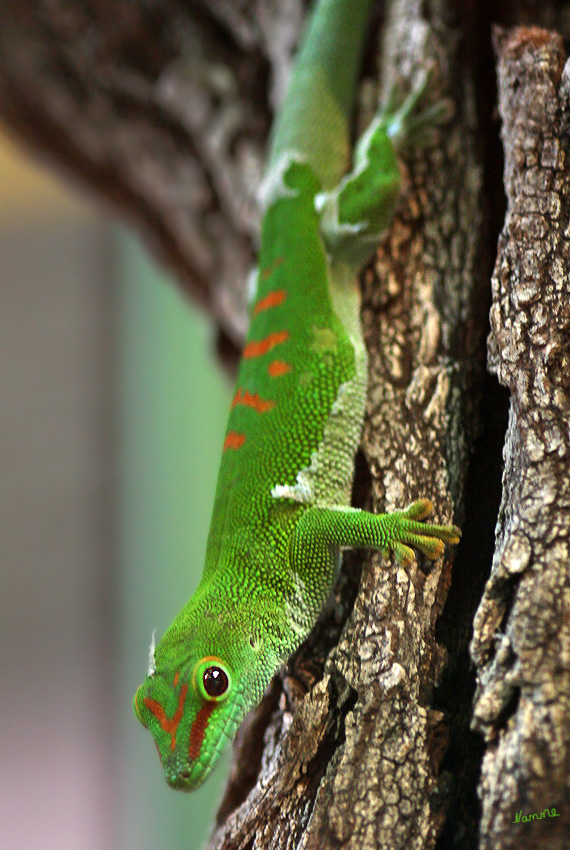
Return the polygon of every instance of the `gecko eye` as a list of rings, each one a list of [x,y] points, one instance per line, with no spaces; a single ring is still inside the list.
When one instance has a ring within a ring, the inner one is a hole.
[[[210,701],[221,701],[227,696],[230,690],[231,682],[231,677],[227,668],[221,660],[215,657],[206,657],[200,661],[196,668],[194,681],[198,689],[204,698]]]
[[[203,674],[202,679],[203,685],[206,692],[211,698],[218,698],[225,693],[229,685],[229,680],[224,670],[217,666],[213,666],[206,669]]]

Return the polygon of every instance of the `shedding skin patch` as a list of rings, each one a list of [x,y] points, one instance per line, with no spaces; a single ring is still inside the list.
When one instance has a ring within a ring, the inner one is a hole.
[[[155,651],[156,647],[155,636],[156,633],[154,629],[151,636],[151,642],[149,648],[148,665],[147,676],[152,676],[156,673]]]
[[[268,366],[267,370],[270,377],[274,378],[279,377],[292,371],[292,366],[285,362],[284,361],[274,360]]]
[[[253,313],[256,315],[268,309],[279,306],[285,301],[287,294],[285,290],[274,290],[258,302],[255,307]]]
[[[264,212],[275,203],[285,198],[292,198],[297,197],[299,193],[297,189],[292,189],[286,184],[285,179],[286,173],[293,164],[304,164],[308,159],[301,152],[289,149],[280,155],[277,161],[266,174],[258,190],[258,197],[261,208]]]
[[[174,751],[176,744],[176,734],[183,712],[183,708],[188,689],[188,685],[184,684],[181,689],[177,708],[172,718],[167,717],[163,707],[159,702],[150,698],[144,698],[144,704],[158,721],[162,729],[171,736],[171,750]]]
[[[300,503],[311,503],[314,499],[314,477],[317,471],[318,461],[317,452],[313,452],[311,458],[311,462],[310,466],[302,469],[298,472],[295,485],[277,485],[272,488],[271,493],[272,497],[276,499],[284,498],[293,500]]]
[[[232,409],[239,405],[250,407],[260,413],[266,412],[272,409],[275,405],[275,401],[261,399],[258,394],[251,394],[246,390],[245,392],[238,388],[231,405]]]
[[[249,359],[264,355],[278,345],[286,341],[289,337],[289,331],[284,330],[271,333],[262,340],[250,342],[244,348],[242,355],[244,359]]]
[[[244,434],[234,431],[230,431],[226,436],[223,447],[223,451],[226,451],[228,449],[238,449],[242,447],[245,442],[246,438]]]
[[[199,757],[207,726],[212,712],[216,704],[214,701],[207,703],[201,708],[192,724],[189,739],[189,744],[188,753],[189,757],[192,761],[196,761]]]

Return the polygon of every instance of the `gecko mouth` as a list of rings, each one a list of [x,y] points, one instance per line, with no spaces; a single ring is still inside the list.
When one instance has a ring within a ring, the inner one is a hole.
[[[225,745],[232,740],[241,718],[243,711],[243,701],[239,693],[215,739],[209,741],[206,751],[201,748],[197,756],[181,764],[181,756],[177,753],[173,754],[165,768],[165,777],[169,786],[177,790],[190,791],[196,789],[206,780],[213,768]],[[207,724],[206,723],[203,730],[205,735]]]

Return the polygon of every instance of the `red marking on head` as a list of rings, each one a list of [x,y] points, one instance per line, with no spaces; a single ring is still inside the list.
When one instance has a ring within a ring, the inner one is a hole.
[[[178,685],[179,677],[179,673],[178,670],[175,674],[173,682],[173,686],[176,687],[177,683]]]
[[[246,359],[252,358],[263,355],[276,346],[286,341],[289,337],[289,331],[279,331],[270,334],[261,341],[248,342],[243,351],[243,357]]]
[[[254,308],[253,313],[254,315],[271,308],[276,307],[283,303],[287,296],[286,290],[275,290],[270,293],[259,301],[257,303]]]
[[[212,712],[216,704],[215,700],[204,704],[198,713],[191,727],[189,741],[189,746],[188,751],[189,757],[193,762],[199,758],[201,748],[204,738],[206,729]]]
[[[247,390],[245,391],[238,389],[233,399],[231,407],[232,409],[238,405],[248,406],[260,413],[266,412],[270,410],[275,406],[275,402],[271,400],[264,400],[260,398],[258,394],[250,394]]]
[[[181,687],[177,709],[171,719],[167,717],[163,707],[158,701],[148,698],[144,698],[144,704],[158,721],[162,729],[166,732],[171,735],[171,750],[174,750],[176,745],[176,734],[183,712],[183,708],[188,688],[186,684]]]
[[[233,431],[229,431],[226,436],[223,447],[223,451],[230,449],[239,449],[244,443],[246,439],[244,434]]]
[[[261,271],[261,278],[266,279],[278,268],[282,265],[285,260],[284,256],[279,256],[267,267]]]
[[[269,364],[268,369],[268,373],[272,378],[281,376],[288,373],[288,372],[292,371],[292,367],[288,363],[278,360],[274,360]]]

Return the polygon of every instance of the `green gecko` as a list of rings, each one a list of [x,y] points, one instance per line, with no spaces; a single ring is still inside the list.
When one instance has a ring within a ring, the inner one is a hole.
[[[150,655],[148,675],[134,698],[135,715],[154,737],[168,785],[190,791],[203,783],[245,714],[259,702],[269,682],[311,630],[335,583],[341,547],[365,547],[393,553],[399,563],[411,565],[416,548],[433,560],[444,552],[444,543],[457,543],[461,534],[456,527],[422,523],[431,510],[429,499],[418,500],[405,511],[376,515],[350,507],[353,467],[364,417],[367,382],[367,358],[360,328],[358,274],[391,219],[400,188],[396,149],[400,143],[420,143],[443,112],[441,104],[421,111],[418,106],[425,82],[398,107],[393,104],[376,116],[356,147],[350,174],[349,119],[369,10],[369,0],[319,0],[274,129],[268,166],[262,189],[264,211],[261,245],[248,337],[243,352],[225,438],[203,574],[199,586]]]

